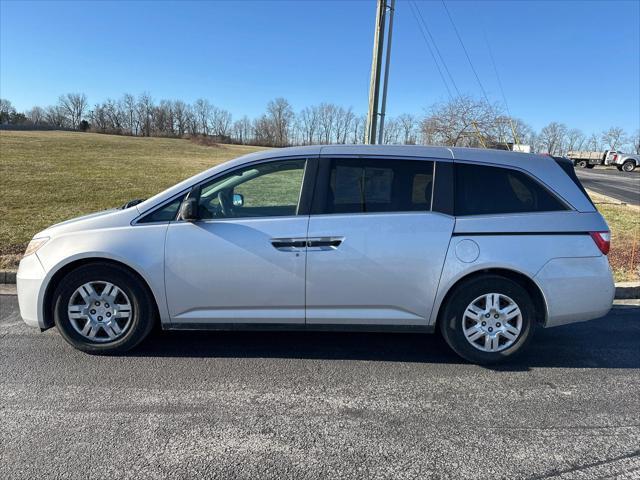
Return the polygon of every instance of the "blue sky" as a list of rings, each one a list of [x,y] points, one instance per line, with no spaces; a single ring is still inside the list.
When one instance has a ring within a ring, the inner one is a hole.
[[[284,95],[297,109],[324,101],[350,106],[359,113],[366,113],[375,9],[375,0],[350,1],[118,2],[33,2],[0,0],[0,95],[12,101],[18,110],[55,103],[60,93],[85,92],[92,104],[128,92],[137,94],[147,90],[155,100],[170,98],[192,101],[202,96],[236,116],[260,114],[270,99]],[[501,102],[501,95],[485,42],[488,37],[512,115],[522,118],[537,130],[553,119],[589,133],[618,125],[631,132],[640,126],[640,1],[451,1],[446,2],[490,99]],[[405,112],[422,114],[428,105],[447,98],[447,92],[429,54],[407,1],[397,0],[387,112],[393,115]],[[418,2],[423,15],[461,92],[480,97],[481,93],[440,1]]]

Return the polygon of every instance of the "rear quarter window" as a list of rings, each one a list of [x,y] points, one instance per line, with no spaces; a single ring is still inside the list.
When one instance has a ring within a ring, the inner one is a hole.
[[[567,210],[566,205],[539,182],[525,173],[513,169],[481,165],[455,163],[454,186],[455,193],[454,210],[456,216],[537,212],[546,212]]]

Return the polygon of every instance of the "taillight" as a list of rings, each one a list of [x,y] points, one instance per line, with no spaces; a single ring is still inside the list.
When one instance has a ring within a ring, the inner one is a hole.
[[[613,155],[613,159],[612,160],[614,163],[617,159],[618,157],[617,153],[616,155]]]
[[[592,238],[599,249],[603,255],[608,255],[610,248],[610,231],[602,231],[600,232],[589,232]]]

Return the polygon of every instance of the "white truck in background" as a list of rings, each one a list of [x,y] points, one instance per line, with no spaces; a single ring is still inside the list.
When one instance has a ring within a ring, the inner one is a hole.
[[[597,165],[616,166],[619,171],[631,172],[640,165],[640,155],[634,154],[626,154],[616,150],[607,150],[603,151],[569,151],[566,156],[573,161],[574,166],[585,168],[592,168]]]

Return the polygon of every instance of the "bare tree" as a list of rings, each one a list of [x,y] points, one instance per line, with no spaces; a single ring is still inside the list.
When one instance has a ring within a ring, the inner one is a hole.
[[[267,106],[267,113],[269,121],[272,123],[272,130],[274,138],[274,146],[286,146],[289,142],[289,133],[295,116],[292,107],[286,99],[279,97],[269,102]]]
[[[319,127],[319,109],[315,105],[310,107],[305,107],[298,116],[300,124],[302,139],[302,143],[309,145],[315,143],[317,134]]]
[[[383,144],[396,144],[400,143],[401,133],[402,135],[402,129],[400,123],[396,119],[392,118],[388,118],[384,124],[383,139]]]
[[[410,114],[405,114],[398,115],[397,121],[401,132],[402,138],[403,143],[408,145],[416,143],[416,132],[417,120],[415,116]]]
[[[112,99],[107,99],[103,104],[105,112],[109,122],[112,133],[116,133],[121,134],[124,127],[125,119],[125,115],[122,103],[116,101]]]
[[[73,129],[78,129],[79,124],[86,112],[88,105],[88,103],[86,95],[82,93],[69,93],[59,97],[59,105],[64,113]]]
[[[267,116],[263,114],[262,116],[254,120],[252,127],[253,135],[253,143],[256,145],[273,146],[275,143],[275,137],[273,129],[273,124]]]
[[[128,129],[129,133],[133,135],[137,135],[139,128],[139,123],[137,115],[137,111],[136,102],[134,96],[127,93],[123,95],[121,103],[122,103],[124,119],[124,125],[126,129]]]
[[[320,129],[319,134],[319,143],[323,144],[327,144],[331,143],[334,137],[335,127],[335,123],[337,112],[337,108],[335,105],[327,103],[321,103],[318,108],[319,120],[319,125]]]
[[[45,120],[50,126],[60,128],[64,128],[68,126],[67,119],[65,113],[59,105],[50,106],[45,109]]]
[[[199,127],[201,133],[205,135],[209,135],[209,122],[212,110],[212,106],[208,100],[204,99],[197,99],[194,105],[194,111]]]
[[[632,151],[636,154],[640,154],[640,129],[638,129],[630,138],[630,142],[632,146]]]
[[[32,109],[26,112],[27,117],[31,122],[34,126],[38,126],[45,122],[45,110],[38,106],[34,106]]]
[[[612,127],[605,131],[601,133],[601,138],[603,143],[609,147],[609,149],[614,150],[618,149],[624,141],[626,136],[626,133],[623,128],[619,127]]]
[[[221,138],[228,137],[230,133],[232,122],[232,117],[231,113],[226,110],[213,106],[211,110],[211,130],[213,134]]]
[[[173,114],[175,123],[175,129],[178,136],[181,137],[186,133],[188,127],[187,123],[188,111],[188,106],[184,101],[178,100],[173,102],[172,107]]]
[[[600,151],[601,149],[601,145],[597,136],[594,132],[586,142],[586,147],[587,145],[588,150],[595,151]]]
[[[362,115],[354,116],[354,118],[351,127],[351,137],[350,142],[354,144],[363,143],[365,142],[365,134],[366,116]]]
[[[241,144],[247,144],[250,139],[252,134],[251,129],[251,122],[245,114],[241,119],[234,122],[232,128],[233,132],[233,136],[236,141]]]
[[[541,129],[538,139],[542,153],[550,153],[552,155],[559,155],[564,153],[564,146],[566,142],[567,128],[565,125],[557,122],[552,122]]]
[[[345,144],[347,140],[347,136],[350,130],[351,123],[353,122],[354,116],[351,106],[347,110],[342,107],[336,107],[335,124],[335,142],[341,144]]]
[[[422,122],[421,126],[423,137],[428,139],[429,143],[453,146],[458,146],[462,145],[471,146],[484,142],[486,138],[491,137],[491,131],[495,124],[499,112],[496,106],[492,106],[481,100],[476,100],[467,96],[461,96],[453,99],[448,102],[434,105],[431,109],[429,114]]]
[[[150,136],[152,132],[154,108],[153,100],[148,93],[143,93],[139,95],[136,105],[137,114],[142,136]]]
[[[159,105],[152,108],[153,115],[152,116],[153,124],[152,128],[155,135],[164,136],[175,136],[175,122],[173,108],[173,102],[168,100],[161,100]]]
[[[582,131],[578,129],[569,129],[566,135],[566,152],[573,151],[577,151],[581,150],[585,142],[585,137]]]
[[[512,117],[510,120],[510,125],[513,137],[514,142],[523,145],[534,145],[535,143],[534,139],[535,135],[533,129],[521,119]]]

